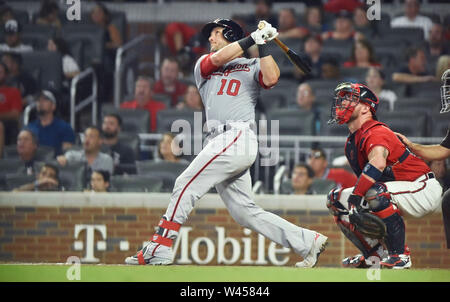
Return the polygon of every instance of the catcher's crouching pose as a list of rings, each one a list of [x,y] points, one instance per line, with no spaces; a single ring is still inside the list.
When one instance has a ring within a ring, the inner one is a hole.
[[[275,38],[278,33],[270,24],[266,23],[263,29],[259,29],[244,38],[242,29],[233,20],[219,19],[205,25],[202,31],[211,44],[211,53],[200,57],[194,68],[194,77],[205,108],[208,131],[207,142],[202,150],[183,173],[177,178],[167,210],[160,222],[158,230],[153,236],[150,243],[135,255],[124,260],[128,264],[170,264],[173,260],[172,244],[178,233],[181,225],[186,221],[196,202],[214,186],[225,204],[231,216],[241,225],[254,230],[277,243],[290,248],[305,259],[295,266],[306,268],[315,266],[319,255],[324,250],[328,237],[318,233],[295,225],[270,212],[265,211],[253,202],[249,169],[256,158],[258,145],[257,138],[252,126],[255,122],[255,106],[260,88],[269,88],[277,83],[279,76],[279,68],[265,47],[266,42]],[[249,59],[242,57],[243,52],[256,43],[258,46],[260,58]]]
[[[388,126],[378,121],[375,115],[379,101],[376,95],[367,87],[361,84],[341,83],[335,90],[335,99],[332,110],[332,118],[329,123],[347,124],[350,131],[345,148],[345,154],[353,170],[359,178],[354,188],[334,189],[328,194],[327,205],[336,222],[347,238],[360,250],[362,254],[343,259],[342,265],[346,267],[367,267],[367,260],[371,255],[381,259],[380,266],[387,268],[400,269],[412,267],[409,248],[405,245],[405,227],[402,215],[421,217],[435,210],[440,204],[442,188],[425,162],[411,153]]]

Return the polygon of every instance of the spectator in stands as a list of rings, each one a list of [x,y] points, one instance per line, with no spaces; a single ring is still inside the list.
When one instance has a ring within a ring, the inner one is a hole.
[[[40,145],[43,145],[53,147],[55,151],[55,155],[60,155],[66,150],[72,147],[75,142],[75,134],[70,125],[61,119],[55,116],[55,112],[57,104],[56,98],[52,92],[48,90],[42,90],[37,99],[37,119],[28,124],[28,128],[34,132],[37,135]]]
[[[110,155],[100,152],[102,141],[101,131],[98,127],[90,126],[84,131],[84,135],[83,150],[69,150],[63,155],[58,156],[57,159],[58,163],[62,166],[76,162],[83,162],[87,164],[88,170],[88,175],[90,175],[90,172],[96,170],[107,170],[112,176],[114,169],[114,165],[113,160]]]
[[[436,77],[437,79],[441,79],[444,72],[448,69],[450,69],[450,55],[443,55],[438,58],[436,65]]]
[[[331,79],[336,80],[340,79],[340,71],[339,64],[338,60],[332,57],[323,60],[322,64],[321,73],[322,79]]]
[[[317,193],[311,188],[314,176],[314,172],[310,166],[302,163],[295,165],[295,166],[292,172],[291,179],[291,183],[293,190],[292,194],[297,195],[312,195]]]
[[[17,20],[12,19],[6,22],[4,26],[5,43],[0,44],[0,52],[28,52],[33,51],[33,47],[29,45],[26,45],[21,42],[21,38],[20,34],[22,29],[20,25]]]
[[[273,6],[273,1],[269,0],[255,0],[254,3],[255,4],[254,9],[255,7],[254,13],[249,15],[245,17],[245,23],[249,26],[248,31],[252,31],[257,29],[257,25],[260,20],[265,20],[269,23],[276,28],[278,28],[278,19],[276,14],[274,14],[272,10]]]
[[[306,19],[306,29],[308,30],[309,34],[318,35],[322,33],[324,31],[325,27],[323,23],[323,12],[320,6],[310,6],[306,8],[305,21]]]
[[[357,32],[361,33],[368,39],[372,37],[376,34],[377,30],[376,29],[376,23],[372,22],[369,21],[367,17],[367,11],[366,7],[362,6],[358,7],[357,6],[353,12],[353,19],[354,27]]]
[[[3,4],[0,9],[0,26],[3,27],[6,23],[6,22],[10,20],[15,19],[13,9],[9,6],[5,4]]]
[[[45,0],[41,2],[41,7],[39,12],[39,16],[36,21],[36,24],[44,25],[48,25],[56,27],[57,29],[61,29],[62,25],[61,21],[59,17],[59,7],[57,3],[55,1],[51,0]]]
[[[0,123],[2,123],[3,127],[0,127],[0,132],[3,128],[4,145],[5,143],[6,145],[15,143],[17,136],[19,128],[19,120],[22,110],[22,100],[20,92],[17,88],[9,86],[6,81],[8,76],[8,68],[4,63],[0,62]],[[0,133],[0,137],[2,136]]]
[[[361,6],[362,5],[361,1],[357,0],[328,0],[324,5],[324,10],[329,12],[336,13],[337,13],[343,10],[350,12],[353,12],[356,8]]]
[[[84,190],[86,191],[99,192],[108,192],[110,187],[110,174],[108,171],[102,170],[93,170],[90,176],[90,189]]]
[[[431,19],[425,16],[419,15],[420,9],[420,5],[419,1],[415,0],[405,0],[404,7],[404,15],[391,19],[391,28],[422,28],[423,30],[425,39],[428,40],[429,35],[431,27],[432,27],[432,23]]]
[[[186,92],[184,96],[183,100],[184,101],[177,104],[177,109],[190,109],[196,111],[203,111],[204,108],[201,97],[196,86],[192,84],[190,84],[187,88]]]
[[[35,79],[27,72],[23,70],[22,65],[23,67],[22,55],[19,53],[11,52],[7,52],[2,55],[1,60],[8,68],[9,74],[9,83],[13,86],[18,88],[21,93],[22,98],[26,103],[30,103],[32,101],[33,97],[38,91],[38,85]]]
[[[186,92],[188,86],[178,80],[179,74],[179,67],[178,63],[175,59],[171,58],[165,58],[162,63],[161,70],[161,79],[154,84],[153,89],[154,94],[165,94],[171,97],[171,107],[175,107],[177,105],[179,97],[183,96]]]
[[[191,26],[185,23],[179,22],[171,22],[166,25],[164,32],[164,41],[168,48],[172,56],[177,55],[189,42],[196,34],[197,30]]]
[[[349,61],[343,63],[343,68],[362,67],[374,67],[381,68],[381,64],[377,62],[376,63],[374,51],[372,45],[366,39],[360,39],[362,40],[357,40],[353,42],[350,59]]]
[[[19,132],[17,139],[17,144],[16,146],[19,157],[25,166],[25,171],[27,175],[34,175],[34,166],[36,153],[38,145],[37,137],[30,129],[24,129]]]
[[[54,37],[48,40],[47,50],[60,53],[62,60],[62,64],[63,72],[65,79],[65,87],[69,87],[71,79],[80,73],[80,68],[78,64],[75,59],[71,55],[69,46],[63,38],[59,37]]]
[[[304,47],[304,51],[309,58],[311,62],[311,78],[321,78],[322,69],[322,65],[324,60],[322,53],[322,40],[320,36],[313,34],[308,36],[305,40]]]
[[[103,147],[107,147],[102,150],[102,151],[109,154],[112,158],[114,162],[114,170],[116,174],[122,174],[123,171],[121,171],[120,164],[134,164],[136,159],[135,158],[135,153],[133,149],[119,141],[119,133],[121,132],[122,120],[119,114],[111,113],[104,116],[102,125],[103,139]]]
[[[156,162],[162,161],[180,163],[188,163],[187,160],[181,158],[182,154],[182,151],[179,145],[179,143],[174,134],[168,132],[163,135],[162,139],[158,142],[158,156],[154,157]]]
[[[149,77],[139,76],[135,84],[134,100],[130,101],[124,102],[120,105],[121,108],[132,109],[141,109],[149,111],[151,123],[149,131],[154,133],[157,129],[157,123],[156,123],[158,111],[166,109],[166,105],[164,103],[156,101],[152,99],[152,81]]]
[[[406,54],[407,60],[407,66],[402,68],[396,72],[393,73],[392,76],[393,81],[400,83],[410,84],[428,82],[437,80],[433,75],[428,74],[426,69],[427,67],[427,63],[425,54],[424,50],[418,47],[413,47],[408,49]]]
[[[444,28],[442,24],[437,23],[433,23],[429,35],[429,40],[425,44],[425,52],[427,59],[431,66],[435,66],[439,57],[446,54],[450,54],[450,49],[448,45],[445,40],[444,33]]]
[[[308,83],[303,83],[298,86],[297,90],[297,94],[296,103],[300,110],[309,112],[313,113],[314,117],[314,133],[319,135],[321,126],[320,119],[320,111],[315,102],[315,96],[314,92],[311,87]]]
[[[107,50],[111,50],[112,51],[107,53],[111,54],[115,54],[115,50],[119,47],[122,46],[123,42],[120,32],[116,26],[111,22],[111,14],[107,7],[102,3],[96,0],[96,4],[91,12],[91,18],[92,22],[96,24],[105,29],[106,36],[105,39],[105,46]]]
[[[42,167],[34,182],[20,186],[20,187],[12,190],[16,192],[25,191],[60,191],[64,188],[60,185],[59,175],[59,171],[58,167],[49,163],[45,163]]]
[[[394,111],[394,104],[397,99],[397,96],[395,92],[384,88],[385,80],[385,76],[384,72],[377,68],[370,67],[367,72],[365,80],[367,85],[378,97],[380,101],[380,106],[383,102],[387,102],[390,111]]]
[[[297,38],[302,39],[308,34],[308,30],[305,27],[296,25],[297,19],[296,14],[294,9],[290,8],[284,8],[279,11],[278,16],[278,30],[279,34],[278,38],[282,39],[289,38]]]
[[[342,168],[329,168],[327,159],[324,150],[317,148],[312,148],[307,161],[307,164],[311,167],[314,172],[314,177],[318,178],[331,180],[335,182],[339,188],[346,188],[353,187],[356,183],[357,179],[356,175]]]
[[[354,29],[351,14],[346,11],[340,11],[336,16],[334,24],[334,30],[332,31],[325,32],[322,34],[322,38],[324,41],[330,39],[342,41],[350,41],[357,38],[356,33]]]

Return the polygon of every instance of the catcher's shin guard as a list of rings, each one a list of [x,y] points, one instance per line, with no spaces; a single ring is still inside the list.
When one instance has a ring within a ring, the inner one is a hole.
[[[327,206],[330,212],[334,217],[336,223],[343,233],[361,252],[366,259],[372,256],[377,256],[381,258],[383,254],[383,248],[379,241],[379,240],[368,238],[370,237],[365,236],[355,229],[354,225],[350,224],[348,217],[349,211],[342,204],[339,200],[343,189],[339,189],[335,188],[328,194],[327,202]]]
[[[386,225],[386,234],[384,241],[390,255],[395,254],[404,254],[405,250],[405,224],[396,205],[391,202],[390,194],[388,193],[385,185],[381,183],[376,183],[369,191],[365,198],[369,201],[369,206],[373,214],[381,218]]]

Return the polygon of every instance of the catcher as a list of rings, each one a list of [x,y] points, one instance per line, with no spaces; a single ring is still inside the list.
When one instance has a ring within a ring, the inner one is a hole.
[[[332,189],[328,195],[327,205],[339,227],[348,239],[360,250],[362,254],[346,258],[342,262],[343,267],[369,267],[368,257],[375,256],[381,259],[380,265],[384,268],[401,269],[410,268],[412,264],[409,249],[405,243],[405,227],[402,215],[421,217],[435,210],[440,204],[442,188],[425,162],[411,153],[387,125],[377,120],[376,112],[379,101],[377,96],[367,87],[361,84],[341,83],[335,90],[335,95],[329,123],[347,124],[350,133],[345,146],[345,154],[358,179],[355,187],[344,189]]]

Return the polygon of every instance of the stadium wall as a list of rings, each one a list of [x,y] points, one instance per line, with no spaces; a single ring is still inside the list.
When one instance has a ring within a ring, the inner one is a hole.
[[[0,193],[0,262],[64,263],[71,256],[79,257],[83,263],[97,263],[122,264],[125,257],[134,254],[154,232],[154,228],[165,211],[170,194],[114,193],[101,194],[74,192],[36,193]],[[289,250],[270,242],[254,232],[243,228],[233,221],[217,194],[209,194],[201,199],[184,226],[176,243],[176,263],[181,264],[218,265],[292,265],[301,259]],[[343,236],[335,225],[325,206],[325,196],[289,196],[257,195],[254,201],[265,209],[275,213],[295,224],[324,233],[330,238],[330,245],[320,258],[319,266],[339,266],[342,257],[359,253]],[[415,268],[450,268],[450,254],[446,248],[441,212],[436,212],[422,219],[406,219],[407,242],[412,251],[412,260]]]

